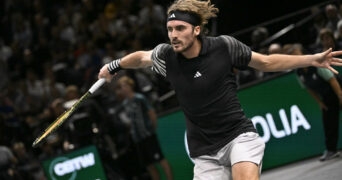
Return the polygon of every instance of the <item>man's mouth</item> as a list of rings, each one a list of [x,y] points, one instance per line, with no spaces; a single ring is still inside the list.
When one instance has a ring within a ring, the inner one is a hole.
[[[177,46],[181,44],[182,43],[178,41],[174,41],[173,40],[172,45]]]

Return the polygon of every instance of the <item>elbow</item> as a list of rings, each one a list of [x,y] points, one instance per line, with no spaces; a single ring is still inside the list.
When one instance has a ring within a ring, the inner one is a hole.
[[[259,54],[261,53],[254,53],[253,51],[252,56],[252,58],[250,64],[249,62],[249,66],[260,71],[266,72],[270,72],[273,71],[272,68],[272,63],[269,55]]]
[[[151,55],[149,51],[137,51],[136,53],[138,54],[137,63],[137,67],[142,68],[144,68],[152,66],[152,64]]]
[[[253,62],[253,63],[250,64],[250,66],[260,71],[267,72],[271,72],[274,70],[271,67],[271,62],[266,58],[265,58],[258,60]]]

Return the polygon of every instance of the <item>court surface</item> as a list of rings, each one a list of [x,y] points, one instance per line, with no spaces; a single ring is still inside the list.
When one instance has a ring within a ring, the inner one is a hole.
[[[342,156],[327,161],[319,162],[319,157],[315,157],[290,164],[272,169],[266,170],[262,172],[260,180],[342,180]]]

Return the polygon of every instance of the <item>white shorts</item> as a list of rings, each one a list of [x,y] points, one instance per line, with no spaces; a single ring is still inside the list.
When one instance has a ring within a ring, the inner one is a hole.
[[[227,179],[231,179],[231,168],[235,163],[242,162],[252,162],[258,165],[261,171],[262,160],[264,153],[265,145],[264,141],[260,138],[258,134],[253,132],[247,132],[249,133],[244,133],[235,138],[235,139],[219,150],[216,154],[199,156],[193,159],[195,164],[194,171],[194,180],[210,180]]]

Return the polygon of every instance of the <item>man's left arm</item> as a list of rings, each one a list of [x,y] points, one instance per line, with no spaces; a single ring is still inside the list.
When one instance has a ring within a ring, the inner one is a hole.
[[[276,54],[266,55],[255,52],[252,52],[251,61],[249,62],[249,66],[262,71],[267,72],[273,72],[290,70],[299,68],[304,67],[312,66],[326,68],[332,71],[333,73],[338,74],[338,72],[331,66],[342,66],[342,59],[335,57],[341,55],[342,55],[342,51],[333,51],[330,49],[323,52],[314,54],[306,55],[296,55]]]

